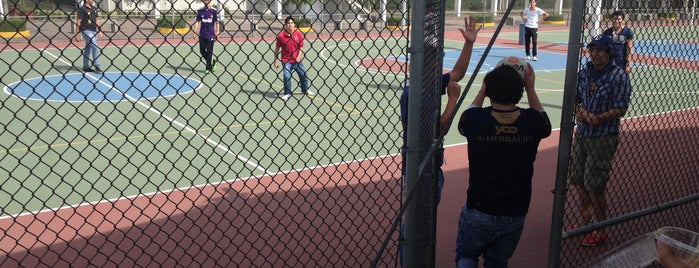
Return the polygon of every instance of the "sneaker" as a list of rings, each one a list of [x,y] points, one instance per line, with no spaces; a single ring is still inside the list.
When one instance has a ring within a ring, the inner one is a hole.
[[[528,56],[524,57],[525,60],[529,60],[530,58],[530,56]]]
[[[212,71],[216,71],[217,69],[217,60],[213,59],[212,62]]]
[[[305,92],[303,93],[308,96],[312,96],[316,94],[310,90],[308,90]]]
[[[538,59],[535,55],[533,58],[534,61],[538,61]]]
[[[584,246],[591,247],[595,247],[604,244],[608,238],[606,234],[597,231],[593,231],[593,232],[587,235],[583,240],[581,244]]]
[[[209,74],[210,72],[211,71],[207,69],[205,72],[205,74]]]
[[[95,72],[93,69],[89,68],[83,68],[82,71],[85,72]]]
[[[102,72],[102,70],[98,67],[96,68],[95,69],[95,73],[97,74],[101,74]]]
[[[574,225],[566,226],[564,229],[566,232],[571,231],[575,229],[577,229],[581,226],[578,224],[572,224]]]
[[[283,94],[285,95],[281,95],[280,98],[285,101],[289,99],[291,96],[291,94]]]

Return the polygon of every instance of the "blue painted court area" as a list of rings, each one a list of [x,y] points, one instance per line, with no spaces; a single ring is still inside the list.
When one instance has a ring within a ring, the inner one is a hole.
[[[61,75],[49,76],[33,78],[10,84],[4,89],[7,94],[14,95],[21,98],[28,99],[55,101],[82,102],[98,102],[107,101],[111,102],[124,101],[133,101],[141,99],[152,99],[160,97],[165,97],[192,92],[202,86],[201,82],[190,78],[185,78],[178,75],[149,73],[127,72],[107,72],[102,74],[88,73],[72,73]]]
[[[497,63],[504,58],[511,56],[525,57],[524,48],[516,48],[493,46],[490,50],[486,59],[478,72],[487,72],[494,68]],[[539,60],[537,61],[529,60],[535,70],[546,70],[550,71],[555,70],[564,70],[566,66],[566,55],[564,54],[539,51],[537,56]],[[445,50],[444,54],[443,65],[443,69],[453,69],[453,68],[462,50]],[[471,62],[467,71],[469,73],[473,73],[477,64],[485,52],[485,47],[474,48],[471,58]],[[405,62],[407,58],[404,56],[395,57],[395,60]]]
[[[635,54],[644,54],[653,55],[658,57],[673,58],[695,61],[699,61],[699,54],[695,53],[699,50],[699,43],[670,41],[635,41],[633,50]],[[657,49],[661,47],[665,49]]]

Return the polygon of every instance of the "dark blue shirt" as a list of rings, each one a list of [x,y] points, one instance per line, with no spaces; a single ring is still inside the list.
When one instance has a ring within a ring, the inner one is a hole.
[[[402,92],[400,102],[401,120],[403,129],[404,147],[407,140],[407,130],[408,112],[408,108],[409,86],[407,80],[403,93]],[[450,73],[444,73],[442,76],[442,84],[441,95],[446,95],[446,90],[450,80]],[[437,157],[440,165],[443,163],[443,151],[441,148],[437,153]],[[431,99],[423,99],[423,105],[431,105],[435,101]],[[436,100],[441,102],[441,99]],[[429,117],[428,120],[433,118]]]
[[[621,31],[616,35],[614,35],[614,28],[608,28],[602,33],[611,37],[614,43],[613,50],[613,58],[616,64],[624,69],[627,63],[626,58],[628,51],[627,45],[627,41],[634,39],[634,33],[631,29],[627,27],[623,27]]]
[[[96,22],[98,15],[96,8],[93,6],[90,8],[84,5],[78,9],[77,16],[80,21],[79,30],[82,31],[87,30],[97,32],[97,27]]]

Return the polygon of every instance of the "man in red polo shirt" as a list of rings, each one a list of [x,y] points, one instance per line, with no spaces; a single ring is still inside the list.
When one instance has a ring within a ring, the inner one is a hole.
[[[283,65],[283,77],[284,83],[283,94],[279,97],[285,101],[289,99],[292,93],[291,88],[291,72],[295,70],[299,77],[301,87],[303,94],[311,96],[316,94],[309,90],[309,84],[307,75],[302,61],[303,59],[303,53],[302,49],[304,45],[303,34],[297,30],[295,22],[293,18],[290,16],[285,19],[284,26],[284,30],[277,36],[275,50],[274,68],[278,68],[279,64],[277,58],[281,49],[281,61]]]

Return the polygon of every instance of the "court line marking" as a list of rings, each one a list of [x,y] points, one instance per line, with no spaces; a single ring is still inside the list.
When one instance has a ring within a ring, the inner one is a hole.
[[[45,148],[51,148],[59,146],[66,146],[83,144],[87,144],[95,142],[106,142],[110,140],[119,139],[119,140],[135,138],[143,138],[157,136],[163,136],[178,133],[182,133],[182,131],[171,132],[151,134],[132,136],[106,139],[86,141],[66,144],[58,144],[26,148],[26,150]],[[396,108],[390,109],[382,109],[359,112],[360,113],[354,112],[343,114],[343,113],[332,115],[335,117],[346,116],[350,116],[358,114],[381,112],[385,112],[391,110],[396,110]],[[130,198],[142,195],[150,195],[163,192],[162,190],[154,193],[136,195],[129,197],[121,197],[114,199],[110,199],[97,201],[87,202],[84,204],[94,204],[104,202],[110,200],[118,200],[124,198]],[[380,71],[369,69],[361,66],[359,69],[369,73],[387,73],[398,76],[402,76],[401,73],[397,74],[392,72]],[[272,174],[266,172],[260,175],[244,178],[239,178],[226,181],[245,180]],[[211,128],[211,130],[225,128],[243,127],[246,125],[233,125],[229,126]],[[174,191],[180,189],[188,189],[200,186],[189,186],[186,188],[176,188],[165,192]],[[310,117],[306,118],[301,118],[297,121],[306,120],[312,120],[317,117]],[[350,68],[350,66],[335,62],[336,65],[342,66],[345,68]],[[292,171],[308,170],[312,170],[312,168],[305,168],[301,169],[293,169]],[[361,160],[353,160],[348,162],[346,160],[340,163],[350,163],[359,161]],[[265,123],[269,124],[273,124],[280,121],[273,121]],[[76,205],[70,205],[66,207],[73,207],[80,206],[80,204]],[[273,174],[287,173],[291,171],[279,172]],[[378,156],[380,157],[368,158],[369,159],[379,158],[387,156]],[[329,166],[336,165],[338,164],[328,164],[323,166]],[[57,209],[45,209],[45,211],[51,211]],[[253,124],[245,124],[248,125],[260,125],[257,123]],[[211,183],[207,183],[202,185],[212,185]],[[22,149],[9,150],[12,151],[17,151]],[[474,83],[474,87],[480,84]],[[32,214],[34,213],[28,212],[25,214]],[[550,90],[553,91],[563,91],[561,90]],[[362,41],[353,41],[356,42],[364,42]],[[396,154],[388,155],[389,156],[393,156]],[[225,71],[230,73],[229,71],[224,69]]]
[[[247,164],[267,174],[267,169],[262,167],[258,164],[245,157],[242,156],[234,152],[226,145],[225,145],[220,141],[216,141],[203,134],[189,126],[180,122],[138,99],[134,98],[122,91],[96,77],[90,73],[86,73],[86,76],[124,96],[126,98],[163,118],[186,131],[198,136],[211,145],[224,151],[225,153],[233,156]],[[40,51],[46,53],[65,64],[68,66],[72,66],[72,64],[44,49]]]
[[[293,171],[298,172],[315,169],[361,162],[398,156],[401,153],[394,153],[396,154],[391,154],[374,157],[344,161],[312,167],[308,167],[300,169],[295,169],[287,171],[282,171],[274,173],[266,173],[261,175],[238,178],[230,180],[226,180],[214,183],[208,183],[185,187],[172,189],[164,191],[159,191],[109,199],[105,199],[91,202],[84,202],[79,204],[62,206],[57,208],[52,208],[44,209],[34,212],[26,212],[18,214],[4,216],[0,216],[0,220],[13,219],[19,217],[31,215],[37,215],[43,213],[52,211],[55,212],[68,208],[73,209],[88,205],[97,205],[103,203],[117,203],[115,201],[133,199],[139,197],[146,197],[158,194],[165,194],[177,191],[184,192],[191,189],[200,188],[210,186],[214,187],[225,183],[229,183],[240,180],[245,181],[249,179],[254,179],[267,176],[269,177],[273,177],[279,174],[286,174]],[[699,109],[699,107],[692,108],[689,108],[650,114],[631,117],[620,119],[623,121],[637,118],[641,118],[664,114],[689,110]],[[444,148],[461,146],[469,144],[466,142],[444,145]],[[560,128],[552,128],[552,131],[560,131]]]
[[[27,80],[20,80],[7,85],[3,91],[7,94],[14,97],[26,100],[37,101],[57,102],[80,103],[105,103],[103,102],[113,103],[123,102],[128,101],[123,99],[118,100],[114,100],[104,99],[98,101],[90,100],[64,100],[50,99],[30,97],[26,97],[20,96],[9,91],[10,87],[17,85],[26,81]],[[175,93],[168,95],[160,95],[153,97],[145,97],[140,99],[152,100],[162,97],[167,98],[179,95],[184,95],[191,94],[198,90],[202,88],[202,81],[197,80],[192,78],[186,78],[182,77],[184,81],[190,80],[198,82],[199,86],[189,91],[182,93]],[[152,72],[135,72],[131,71],[129,72],[120,72],[123,74],[150,74],[159,76],[174,77],[180,75],[174,74],[163,74]],[[82,76],[82,73],[68,73],[66,74],[60,74],[45,76],[43,78],[37,77],[28,79],[28,80],[35,79],[41,79],[57,77],[78,76]],[[46,52],[50,54],[52,53]]]

